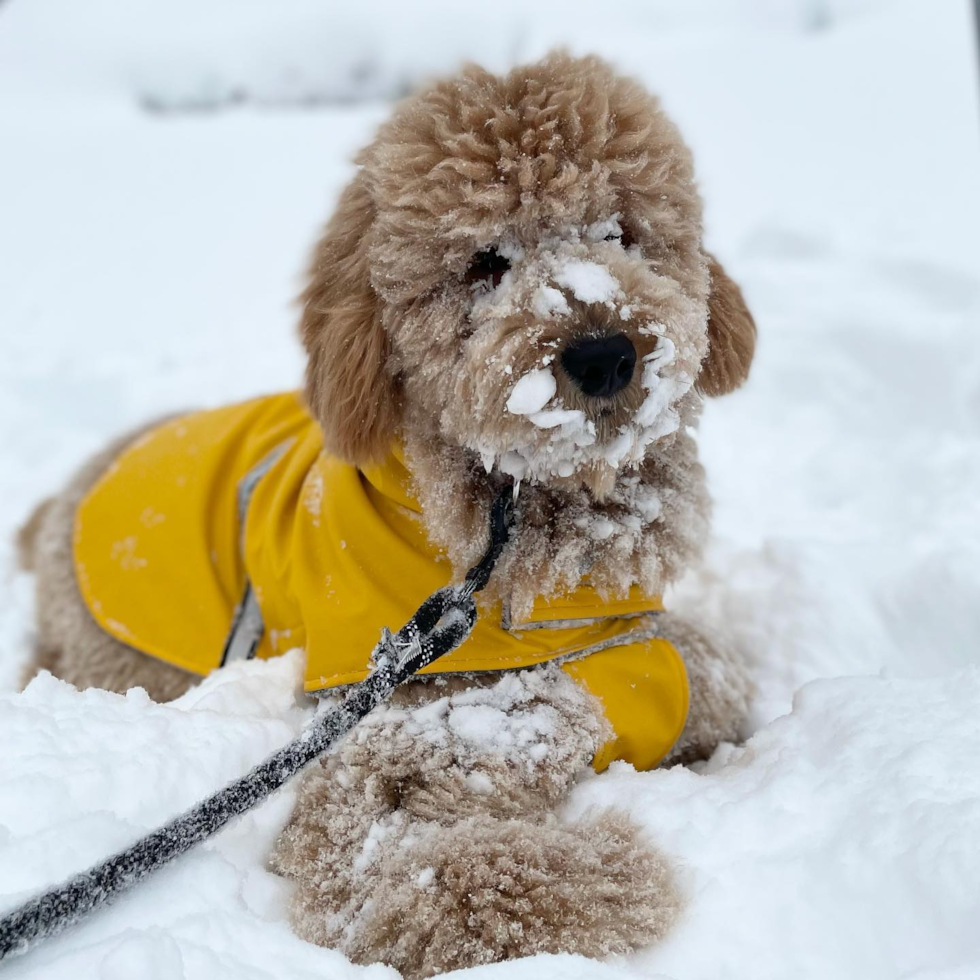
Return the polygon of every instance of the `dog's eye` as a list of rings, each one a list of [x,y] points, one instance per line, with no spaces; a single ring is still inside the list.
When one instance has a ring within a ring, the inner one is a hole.
[[[634,244],[633,239],[627,230],[623,229],[620,233],[611,233],[604,237],[604,241],[619,241],[623,248],[626,249],[630,248]]]
[[[485,283],[491,288],[497,288],[505,273],[511,268],[510,261],[494,248],[490,248],[477,253],[473,258],[466,275],[466,282],[471,285]]]

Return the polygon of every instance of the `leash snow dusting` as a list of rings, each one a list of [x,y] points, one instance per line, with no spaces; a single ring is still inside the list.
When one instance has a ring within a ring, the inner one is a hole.
[[[472,30],[428,32],[366,0],[321,48],[294,24],[260,60],[238,57],[252,35],[234,6],[214,0],[200,26],[214,42],[170,60],[153,45],[179,44],[200,6],[177,0],[148,17],[139,73],[113,25],[116,0],[100,0],[82,16],[60,0],[4,5],[0,38],[0,119],[8,136],[0,169],[0,568],[0,913],[128,844],[244,772],[293,737],[309,719],[300,654],[229,666],[172,704],[73,688],[46,675],[15,694],[31,636],[31,579],[16,572],[11,535],[32,504],[116,433],[153,416],[290,387],[303,369],[289,304],[326,203],[350,175],[346,160],[388,109],[370,101],[301,112],[284,104],[392,95],[404,81],[464,57],[485,60],[535,56],[558,39],[607,54],[659,91],[693,145],[707,206],[709,242],[744,288],[760,326],[760,348],[748,388],[706,407],[699,441],[716,503],[714,541],[705,567],[665,596],[668,605],[726,628],[753,664],[760,685],[742,747],[725,747],[704,767],[638,774],[620,763],[576,788],[567,816],[612,803],[629,811],[677,866],[688,902],[676,931],[660,946],[606,965],[550,955],[466,971],[474,977],[714,980],[760,978],[967,980],[980,974],[980,850],[975,843],[980,817],[980,429],[978,113],[968,6],[868,0],[834,7],[826,29],[809,34],[796,5],[728,5],[676,9],[669,24],[631,7],[595,31],[594,4],[566,3],[561,38],[544,14],[502,1],[497,18],[516,27],[498,47]],[[293,936],[284,917],[290,885],[264,864],[295,800],[289,786],[208,843],[74,930],[3,966],[9,978],[395,978],[390,968],[362,968]],[[637,413],[622,446],[595,442],[570,408],[557,404],[554,360],[511,380],[507,410],[545,440],[514,448],[518,461],[489,446],[486,464],[527,470],[631,451],[683,401],[682,352],[661,341],[641,372],[651,404]],[[495,688],[439,701],[409,719],[425,731],[530,762],[550,719],[508,712],[523,693],[501,681]],[[612,303],[628,319],[604,265],[569,256],[520,296],[540,318],[565,316],[570,298]],[[157,110],[233,102],[233,92],[265,107],[187,116]],[[613,217],[582,232],[588,247],[618,233]],[[633,501],[642,520],[656,520],[661,501]],[[474,303],[503,301],[507,283]],[[281,57],[282,73],[254,68]]]

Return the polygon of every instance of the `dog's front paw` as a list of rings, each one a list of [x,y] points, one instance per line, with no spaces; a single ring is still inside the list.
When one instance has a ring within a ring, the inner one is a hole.
[[[452,685],[418,684],[407,693],[400,704],[377,711],[351,735],[338,754],[341,767],[350,772],[367,773],[375,780],[386,783],[394,803],[418,819],[450,824],[470,815],[489,814],[503,818],[539,814],[556,807],[610,733],[598,701],[558,668],[543,668],[505,674],[490,684],[454,690]]]
[[[610,732],[598,702],[560,670],[548,668],[507,674],[483,686],[418,684],[401,693],[397,703],[374,713],[339,748],[306,774],[293,816],[275,848],[273,867],[297,881],[293,918],[297,933],[311,941],[340,949],[357,963],[386,962],[413,978],[548,950],[597,955],[628,950],[656,939],[670,923],[677,903],[664,860],[642,842],[627,817],[613,813],[571,826],[559,823],[552,812]]]
[[[450,970],[546,952],[571,952],[594,957],[631,951],[661,937],[674,919],[678,904],[670,871],[660,855],[644,843],[627,817],[611,810],[592,820],[564,826],[552,817],[533,822],[476,815],[449,826],[409,819],[401,810],[376,825],[342,883],[329,880],[330,869],[309,865],[309,875],[300,880],[293,907],[293,926],[302,937],[319,944],[339,948],[356,963],[386,962],[408,978],[429,977]]]

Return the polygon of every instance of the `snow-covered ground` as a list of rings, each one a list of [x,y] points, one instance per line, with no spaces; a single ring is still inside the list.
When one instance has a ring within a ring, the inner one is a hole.
[[[234,667],[173,705],[74,689],[46,677],[13,694],[30,641],[31,580],[15,571],[10,536],[31,505],[112,434],[158,413],[294,386],[302,369],[291,304],[310,243],[350,170],[348,158],[387,111],[383,99],[466,56],[502,66],[560,43],[605,54],[658,89],[695,149],[707,206],[709,243],[744,287],[760,326],[760,350],[749,387],[707,407],[701,441],[718,507],[710,560],[667,600],[729,629],[756,666],[759,686],[746,746],[722,750],[703,771],[634,772],[622,766],[580,785],[571,810],[614,801],[631,810],[679,866],[690,902],[677,930],[663,945],[610,965],[552,956],[472,971],[473,978],[795,978],[957,980],[980,977],[980,210],[980,108],[968,0],[687,0],[610,3],[403,4],[193,0],[5,0],[0,11],[0,691],[0,910],[134,838],[254,763],[298,728],[308,711],[296,697],[296,658]],[[264,858],[292,803],[289,790],[83,927],[4,967],[10,978],[393,977],[386,967],[362,969],[293,937],[282,915],[288,886],[264,869]]]

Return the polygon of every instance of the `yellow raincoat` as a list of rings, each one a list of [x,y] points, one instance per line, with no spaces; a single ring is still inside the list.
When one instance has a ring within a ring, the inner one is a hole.
[[[244,655],[267,658],[297,647],[306,648],[306,690],[318,691],[362,680],[383,626],[398,630],[426,596],[450,582],[450,565],[427,540],[405,466],[397,451],[382,465],[358,469],[322,452],[322,433],[296,393],[262,398],[173,420],[148,433],[126,450],[87,495],[77,510],[74,546],[78,585],[91,614],[106,632],[141,651],[203,676],[223,664],[234,644],[226,643],[232,623],[251,614],[258,625]],[[423,673],[506,670],[560,659],[563,669],[601,699],[616,735],[594,758],[597,770],[620,758],[643,770],[657,765],[679,736],[687,715],[688,693],[684,664],[670,642],[653,636],[646,613],[662,609],[659,597],[632,596],[607,603],[585,584],[571,594],[536,604],[528,622],[505,629],[499,607],[482,609],[472,636],[459,648],[424,669]]]

